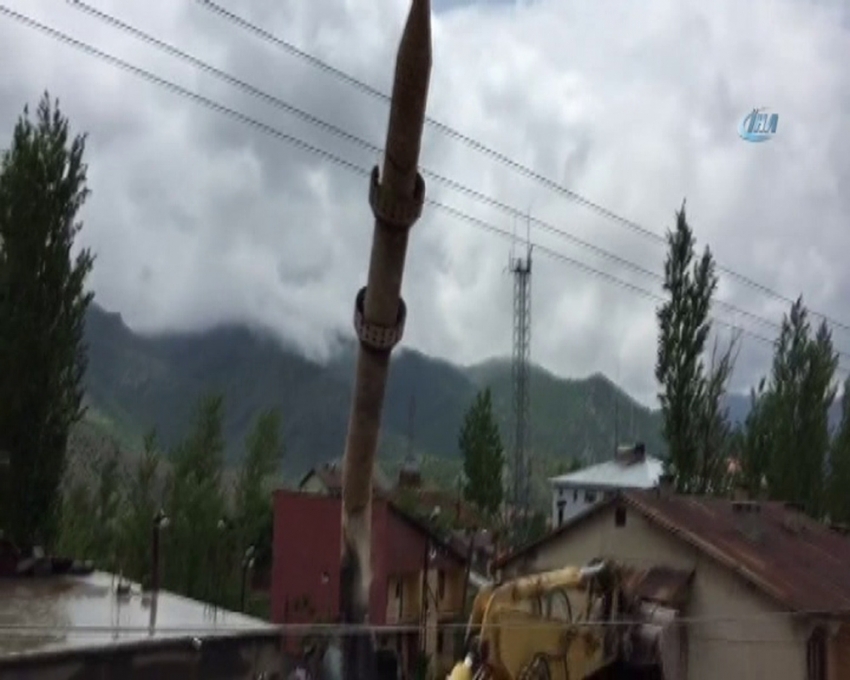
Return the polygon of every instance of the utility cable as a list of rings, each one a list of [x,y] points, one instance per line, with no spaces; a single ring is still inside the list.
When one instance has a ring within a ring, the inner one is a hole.
[[[425,123],[448,137],[460,142],[480,153],[491,158],[524,176],[613,222],[658,243],[667,244],[665,236],[618,214],[541,174],[442,122],[426,116]],[[241,16],[223,7],[212,0],[195,0],[205,9],[238,27],[327,73],[371,96],[386,101],[390,101],[390,96],[347,73],[333,66]],[[796,300],[739,272],[718,263],[717,270],[744,285],[790,305]],[[845,331],[850,331],[850,324],[838,320],[822,312],[809,308],[810,313]]]
[[[121,69],[214,111],[300,149],[309,152],[338,165],[362,177],[368,177],[371,173],[363,167],[249,116],[121,59],[0,4],[0,14]],[[572,257],[538,244],[530,243],[534,250],[626,289],[658,302],[666,302],[663,297]],[[512,239],[513,233],[440,202],[426,198],[426,203],[480,229]],[[723,326],[731,328],[758,341],[774,346],[777,342],[741,326],[712,316],[711,320]],[[841,371],[850,373],[850,368],[838,366]],[[843,357],[848,354],[839,352]]]
[[[383,154],[383,149],[379,146],[305,111],[282,99],[212,65],[123,21],[80,0],[67,0],[71,5],[80,11],[172,56],[264,102],[374,154]],[[513,217],[525,219],[536,227],[565,239],[575,245],[642,275],[663,283],[664,277],[658,273],[578,237],[566,230],[539,219],[526,215],[517,208],[469,187],[427,168],[420,167],[421,174],[448,188],[501,211]],[[781,324],[733,304],[722,300],[714,300],[717,306],[777,330],[781,328]]]
[[[350,624],[328,623],[265,623],[255,626],[243,624],[218,624],[166,626],[157,624],[152,628],[148,625],[117,625],[77,624],[64,625],[56,624],[11,623],[0,623],[0,634],[42,635],[61,632],[65,633],[99,635],[120,633],[150,635],[152,629],[154,635],[167,636],[179,635],[258,633],[285,633],[293,634],[322,633],[327,635],[380,634],[414,632],[421,630],[423,624]],[[830,618],[850,615],[850,609],[845,608],[836,611],[814,610],[802,610],[768,611],[748,615],[720,616],[682,616],[671,619],[668,625],[689,626],[699,626],[782,621],[815,618]],[[581,628],[603,627],[608,628],[634,626],[635,620],[585,620],[563,622]],[[487,626],[503,630],[551,627],[552,620],[538,622],[516,621],[503,623],[493,622]],[[439,623],[433,626],[445,630],[465,630],[468,626],[468,621]],[[225,615],[233,613],[225,609],[219,608]]]

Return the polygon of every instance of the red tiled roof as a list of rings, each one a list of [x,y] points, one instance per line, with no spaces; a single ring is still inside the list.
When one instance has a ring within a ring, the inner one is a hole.
[[[826,526],[779,502],[760,502],[750,511],[746,505],[723,499],[641,493],[628,495],[626,500],[649,519],[710,555],[792,610],[838,613],[850,613],[850,540]]]
[[[850,614],[850,539],[781,502],[738,503],[728,499],[666,494],[655,491],[624,493],[620,499],[653,523],[713,558],[791,610],[809,612]],[[613,498],[552,532],[540,541],[529,545],[500,560],[500,565],[506,564],[564,533],[617,500]]]

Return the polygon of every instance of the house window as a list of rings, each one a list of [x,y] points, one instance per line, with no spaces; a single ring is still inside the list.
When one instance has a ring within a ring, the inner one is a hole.
[[[558,504],[557,518],[557,522],[558,526],[562,525],[564,518],[564,506],[563,502]]]
[[[827,676],[827,638],[825,630],[821,627],[817,627],[810,636],[807,645],[807,680],[826,680]]]
[[[584,497],[585,502],[588,503],[595,503],[596,501],[596,492],[594,491],[586,491]]]
[[[445,574],[442,570],[438,570],[438,599],[443,600],[445,596]]]
[[[438,631],[436,635],[436,650],[437,654],[442,654],[444,650],[444,632]]]
[[[573,492],[573,502],[577,502],[578,500],[578,492],[579,491],[575,490]]]
[[[625,526],[626,522],[626,508],[623,506],[617,506],[615,510],[615,527],[621,527]]]

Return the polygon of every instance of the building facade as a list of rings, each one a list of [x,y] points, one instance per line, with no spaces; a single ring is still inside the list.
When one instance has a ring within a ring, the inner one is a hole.
[[[416,630],[385,637],[380,643],[396,648],[403,669],[411,671],[421,651],[427,653],[441,668],[453,660],[452,636],[440,630],[440,623],[456,622],[462,617],[466,560],[457,549],[444,541],[421,522],[400,509],[391,500],[375,495],[372,506],[372,584],[370,596],[369,623],[376,625],[395,624],[416,626]],[[332,622],[338,620],[341,540],[341,501],[338,495],[279,490],[274,495],[274,532],[271,603],[273,622],[278,623]]]
[[[657,486],[663,471],[662,460],[646,455],[643,444],[638,444],[631,447],[621,447],[613,460],[585,468],[572,473],[550,478],[552,489],[552,528],[558,527],[597,503],[605,500],[618,491],[650,489]]]
[[[780,503],[760,503],[682,496],[660,491],[626,493],[593,506],[536,543],[504,559],[499,564],[504,578],[582,563],[603,556],[642,570],[660,564],[695,572],[689,594],[681,612],[682,622],[674,625],[683,655],[676,676],[682,680],[749,680],[757,677],[772,680],[844,680],[850,677],[850,539]]]

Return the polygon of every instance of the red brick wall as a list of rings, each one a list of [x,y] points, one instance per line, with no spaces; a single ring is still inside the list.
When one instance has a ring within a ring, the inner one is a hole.
[[[304,623],[317,620],[336,619],[339,611],[340,536],[341,504],[338,498],[281,490],[274,494],[274,518],[273,561],[271,579],[271,600],[272,620],[277,623]],[[398,550],[388,551],[387,546],[397,542],[401,546],[409,546],[410,538],[396,528],[388,531],[388,525],[393,526],[399,521],[388,509],[385,501],[377,499],[373,502],[372,529],[372,586],[370,596],[370,623],[384,624],[387,602],[388,561],[397,559]],[[316,611],[312,617],[308,611],[295,611],[295,603],[306,596]],[[327,584],[322,583],[323,571],[329,576]],[[394,537],[390,542],[386,540],[388,532]]]

